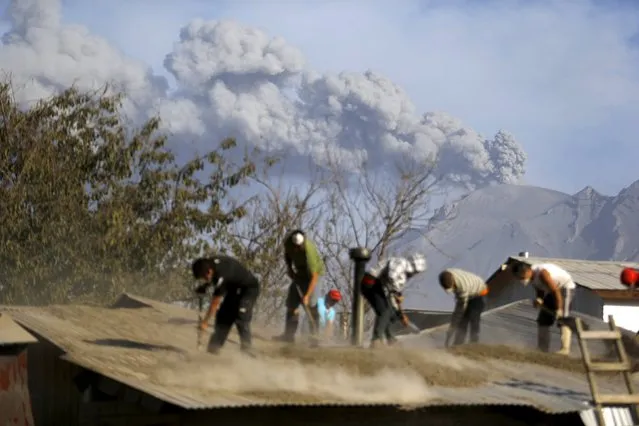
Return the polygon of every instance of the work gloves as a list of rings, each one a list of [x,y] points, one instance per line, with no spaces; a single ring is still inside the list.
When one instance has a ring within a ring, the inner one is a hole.
[[[537,309],[542,308],[544,303],[542,298],[537,298],[533,300],[533,306]],[[554,312],[555,314],[555,318],[558,320],[564,317],[563,312],[563,310],[559,309],[558,309]]]

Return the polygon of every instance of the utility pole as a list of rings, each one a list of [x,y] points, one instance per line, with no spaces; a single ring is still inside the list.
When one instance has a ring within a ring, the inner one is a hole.
[[[363,342],[364,309],[361,293],[361,285],[365,272],[366,265],[371,257],[370,252],[367,248],[351,248],[349,254],[350,258],[354,263],[354,276],[352,302],[351,337],[351,344],[355,346],[361,346]]]

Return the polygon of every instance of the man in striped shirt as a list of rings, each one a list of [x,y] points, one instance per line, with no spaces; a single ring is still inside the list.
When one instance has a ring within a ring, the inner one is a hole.
[[[450,268],[443,271],[439,274],[439,282],[442,287],[447,293],[455,295],[456,303],[452,316],[451,321],[446,337],[445,347],[449,347],[451,338],[454,336],[454,345],[464,344],[470,327],[470,341],[476,344],[479,340],[481,315],[484,308],[484,297],[488,292],[488,288],[484,280],[480,277],[470,272],[454,268]]]
[[[404,326],[408,326],[408,319],[402,311],[403,292],[407,281],[417,274],[426,270],[426,260],[424,256],[418,253],[407,258],[399,257],[392,257],[386,260],[382,260],[365,274],[361,287],[363,296],[370,304],[376,315],[371,344],[372,349],[378,345],[382,338],[386,338],[387,345],[392,345],[396,340],[391,330],[391,326],[398,317]]]

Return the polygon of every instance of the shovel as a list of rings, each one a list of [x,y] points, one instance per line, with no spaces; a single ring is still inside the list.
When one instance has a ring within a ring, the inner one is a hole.
[[[407,323],[405,327],[410,333],[415,334],[420,334],[422,330],[407,318]],[[402,316],[404,315],[402,311],[397,310],[396,313],[397,316],[401,323]]]
[[[308,306],[304,303],[303,304],[304,295],[301,290],[299,286],[296,284],[294,284],[297,291],[302,302],[302,305],[308,319],[311,325],[311,326],[315,332],[319,332],[318,328],[317,330],[317,325]]]
[[[570,328],[573,333],[577,333],[577,330],[575,318],[571,316],[567,317],[557,318],[557,323],[559,326],[564,325]],[[556,315],[555,311],[551,310],[542,304],[538,308],[543,311],[551,315]],[[582,319],[582,324],[585,331],[590,330],[589,324]]]
[[[203,302],[203,298],[202,296],[198,296],[198,319],[197,328],[198,326],[197,333],[197,349],[198,351],[202,349],[202,341],[204,333],[204,332],[205,331],[200,328],[201,321],[202,323]]]
[[[415,325],[414,323],[409,320],[406,326],[409,331],[414,334],[420,334],[421,332],[420,328]]]

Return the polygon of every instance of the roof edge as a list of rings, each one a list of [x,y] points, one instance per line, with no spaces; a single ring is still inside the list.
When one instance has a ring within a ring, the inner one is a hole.
[[[29,332],[25,327],[15,320],[7,313],[0,312],[0,346],[6,346],[38,343],[38,339]]]
[[[535,259],[551,261],[577,262],[592,263],[604,264],[611,265],[632,266],[636,267],[639,266],[638,262],[615,260],[593,260],[589,259],[567,258],[554,258],[534,256],[525,257],[521,256],[509,256],[509,260],[521,261],[530,264],[526,259]]]
[[[481,315],[482,317],[485,315],[501,311],[509,308],[516,305],[525,303],[529,303],[528,299],[521,299],[516,301],[487,310],[483,311]],[[440,325],[424,329],[418,334],[427,334],[449,327],[449,323],[445,323]]]
[[[153,305],[145,300],[144,298],[125,292],[123,292],[118,297],[114,303],[108,307],[116,309],[121,308],[135,309],[140,308],[153,308]]]

